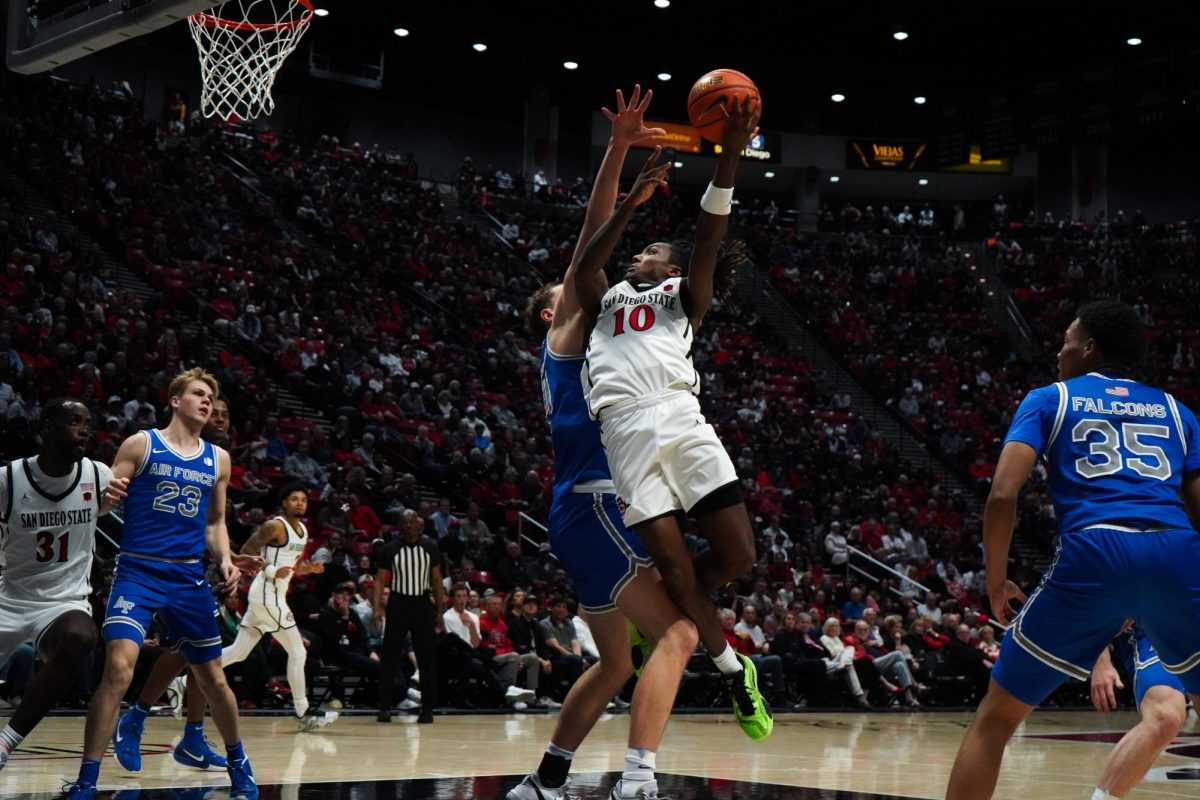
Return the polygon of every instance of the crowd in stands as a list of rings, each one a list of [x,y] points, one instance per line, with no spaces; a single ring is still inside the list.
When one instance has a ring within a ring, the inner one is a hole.
[[[296,479],[310,488],[309,524],[324,573],[295,580],[289,598],[318,662],[353,671],[354,665],[322,631],[354,627],[353,650],[364,657],[380,645],[368,600],[378,551],[398,530],[404,510],[415,510],[445,556],[449,598],[439,652],[446,701],[461,706],[554,705],[594,656],[568,580],[542,543],[554,460],[540,399],[537,339],[518,330],[519,311],[536,286],[561,274],[573,251],[587,189],[567,188],[564,201],[545,182],[528,197],[464,163],[450,198],[421,176],[415,156],[323,138],[312,144],[206,125],[182,132],[142,118],[131,98],[94,86],[8,78],[0,102],[3,160],[55,208],[39,216],[15,190],[0,200],[1,305],[0,401],[5,459],[32,453],[31,430],[42,402],[65,393],[85,400],[96,410],[94,457],[108,461],[124,436],[164,422],[165,386],[175,372],[198,363],[216,371],[232,416],[231,538],[240,545],[273,508],[272,487]],[[696,337],[694,359],[705,383],[704,406],[735,461],[757,534],[758,562],[742,584],[718,597],[731,642],[757,661],[777,703],[961,703],[977,695],[995,656],[995,638],[985,618],[980,524],[973,498],[945,490],[936,472],[912,467],[807,361],[781,347],[753,310],[731,301],[714,311]],[[1003,332],[983,327],[969,267],[937,236],[856,233],[806,238],[780,225],[774,206],[747,206],[738,218],[758,260],[863,380],[880,389],[959,468],[991,463],[1010,412],[1038,372],[1009,353]],[[665,192],[640,213],[616,258],[627,259],[642,242],[688,231],[695,206]],[[245,704],[281,702],[282,654],[265,643],[235,684]],[[849,569],[853,548],[905,575],[864,583]],[[707,658],[695,659],[681,702],[703,702]],[[220,602],[225,634],[233,634],[244,598],[235,593]],[[280,398],[285,390],[324,416],[318,421],[298,416]],[[119,287],[125,270],[153,289],[148,300]],[[102,560],[94,587],[102,603],[110,561]]]

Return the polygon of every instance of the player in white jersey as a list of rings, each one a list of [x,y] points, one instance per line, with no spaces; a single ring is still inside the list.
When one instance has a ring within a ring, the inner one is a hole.
[[[31,641],[45,664],[32,680],[10,722],[0,734],[0,770],[4,767],[11,753],[58,701],[96,646],[98,635],[88,602],[96,521],[109,508],[103,497],[110,486],[119,497],[127,480],[114,484],[110,468],[83,456],[92,430],[92,414],[83,404],[70,398],[49,402],[41,417],[39,455],[6,464],[0,472],[0,662],[4,663],[17,647]]]
[[[755,561],[753,537],[734,465],[697,403],[700,381],[690,356],[693,331],[701,324],[715,296],[724,296],[732,286],[733,274],[746,259],[741,243],[724,243],[739,157],[756,129],[760,109],[756,100],[730,105],[717,170],[703,198],[694,242],[651,243],[634,261],[621,280],[600,297],[591,278],[600,273],[639,205],[650,198],[663,177],[655,151],[635,188],[586,246],[579,263],[580,306],[595,320],[582,373],[590,411],[601,422],[601,434],[626,526],[633,528],[648,549],[672,598],[695,624],[702,642],[721,672],[734,697],[736,715],[750,738],[765,738],[773,728],[771,712],[758,689],[756,671],[750,659],[736,654],[726,641],[709,592],[746,572]],[[690,514],[711,546],[692,562],[675,515]]]
[[[247,610],[241,621],[236,641],[222,651],[222,667],[242,662],[252,651],[264,634],[271,634],[288,654],[287,676],[293,699],[295,714],[302,730],[311,731],[331,724],[339,716],[334,712],[309,714],[305,677],[306,650],[292,613],[287,604],[286,595],[292,576],[323,572],[324,564],[304,560],[304,552],[309,539],[302,518],[307,510],[307,492],[302,484],[294,483],[282,486],[279,493],[283,513],[267,521],[260,526],[241,549],[243,555],[262,555],[266,566],[254,578],[249,589]]]

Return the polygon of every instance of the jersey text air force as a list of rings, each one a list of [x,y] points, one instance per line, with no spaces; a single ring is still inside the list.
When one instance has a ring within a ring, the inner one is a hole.
[[[122,551],[164,558],[185,559],[201,557],[206,547],[205,533],[209,499],[219,475],[218,449],[202,439],[192,454],[180,454],[170,447],[157,430],[148,430],[146,458],[130,481],[125,506],[126,515],[122,543]]]
[[[1185,475],[1200,469],[1200,428],[1194,415],[1167,392],[1114,375],[1095,372],[1033,390],[1019,406],[1005,440],[1028,444],[1048,462],[1050,492],[1053,499],[1061,533],[1115,526],[1139,529],[1187,529],[1192,527],[1178,493]]]
[[[596,417],[604,407],[626,400],[672,389],[700,394],[700,381],[691,359],[693,330],[684,302],[683,279],[672,277],[654,285],[636,287],[628,281],[621,281],[608,290],[601,302],[601,310],[587,348],[583,378],[591,414]]]

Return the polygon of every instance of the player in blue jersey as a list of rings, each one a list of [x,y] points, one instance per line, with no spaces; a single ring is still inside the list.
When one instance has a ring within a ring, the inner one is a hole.
[[[241,574],[231,555],[225,521],[225,495],[231,471],[228,452],[201,439],[200,434],[210,416],[219,388],[216,379],[199,367],[179,374],[167,388],[173,416],[167,428],[129,437],[121,446],[113,464],[114,479],[129,478],[121,549],[102,632],[107,645],[104,674],[90,704],[85,731],[84,754],[78,780],[69,787],[69,800],[90,800],[95,797],[100,762],[115,724],[120,702],[130,684],[139,649],[156,612],[167,626],[174,642],[192,667],[192,674],[210,701],[213,717],[227,748],[227,765],[234,798],[256,798],[259,793],[239,736],[236,702],[221,669],[221,639],[214,614],[215,604],[201,561],[206,546],[220,567],[224,591],[236,588]]]
[[[557,800],[567,796],[566,784],[571,759],[607,705],[634,672],[628,619],[656,645],[645,662],[633,697],[627,755],[622,779],[613,790],[613,797],[656,797],[655,758],[685,666],[698,641],[695,628],[668,596],[641,540],[623,526],[597,422],[590,418],[581,380],[581,370],[592,320],[581,310],[576,286],[578,254],[612,212],[617,197],[619,176],[629,146],[656,133],[643,126],[643,113],[653,94],[635,87],[628,106],[617,92],[617,111],[606,113],[613,124],[613,137],[595,182],[575,254],[561,284],[551,284],[533,295],[525,313],[530,334],[545,333],[542,356],[543,403],[552,431],[555,454],[555,482],[549,522],[551,548],[578,587],[580,607],[596,640],[601,660],[578,679],[568,694],[540,767],[508,793],[509,800]]]
[[[1142,720],[1117,743],[1107,762],[1094,796],[1102,799],[1123,797],[1137,785],[1166,746],[1174,740],[1186,720],[1187,712],[1183,686],[1179,678],[1166,671],[1144,632],[1130,620],[1126,627],[1102,653],[1091,674],[1091,695],[1094,706],[1102,713],[1117,709],[1115,689],[1124,688],[1109,651],[1121,662],[1133,682],[1134,696]]]
[[[1083,306],[1067,330],[1058,357],[1060,382],[1032,391],[1019,406],[1005,440],[985,510],[984,527],[988,590],[994,617],[1009,627],[988,691],[959,750],[946,795],[951,800],[992,797],[1006,743],[1026,716],[1068,676],[1084,681],[1112,636],[1128,618],[1137,620],[1161,657],[1162,666],[1194,694],[1200,687],[1200,540],[1189,519],[1200,519],[1200,430],[1194,415],[1167,393],[1130,379],[1147,349],[1146,333],[1134,310],[1116,301],[1099,301]],[[1007,576],[1007,560],[1019,492],[1040,456],[1047,462],[1049,488],[1059,522],[1060,541],[1054,561],[1029,599]],[[1013,600],[1025,602],[1014,620]]]

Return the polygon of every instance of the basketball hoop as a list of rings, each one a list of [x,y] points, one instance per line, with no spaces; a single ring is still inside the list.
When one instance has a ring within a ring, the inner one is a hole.
[[[295,48],[313,17],[313,0],[229,0],[207,11],[189,16],[189,26],[198,49],[203,87],[201,101],[201,110],[205,117],[217,117],[229,121],[252,119],[273,112],[274,104],[271,92],[278,69]]]

